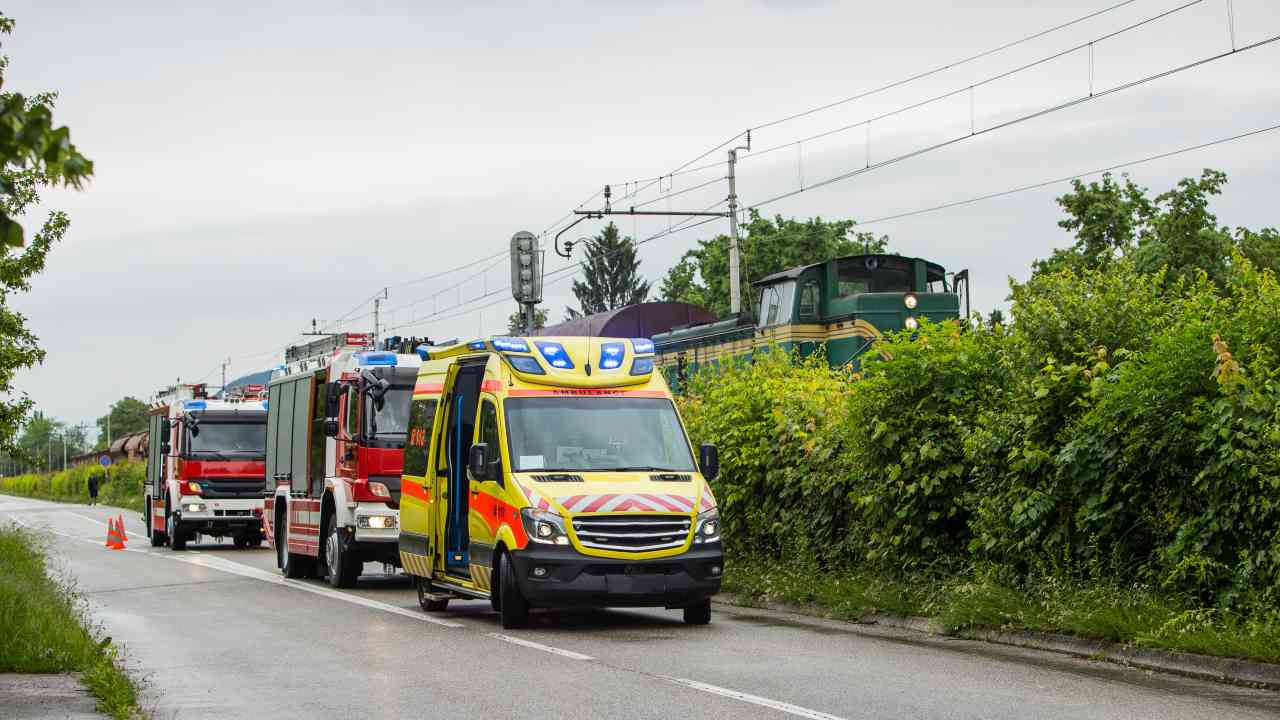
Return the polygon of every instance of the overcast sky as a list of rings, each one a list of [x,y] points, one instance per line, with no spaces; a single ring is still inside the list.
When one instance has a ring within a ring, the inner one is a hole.
[[[124,393],[144,398],[173,380],[218,382],[223,359],[234,377],[279,363],[280,349],[317,320],[322,326],[355,309],[344,329],[371,329],[367,297],[390,285],[383,324],[439,339],[502,331],[513,304],[499,290],[508,282],[507,264],[413,282],[501,251],[515,230],[542,231],[600,187],[665,173],[738,132],[993,48],[1119,2],[918,2],[596,3],[221,2],[213,9],[21,0],[6,9],[18,26],[6,43],[8,90],[60,92],[56,116],[97,167],[84,193],[48,192],[45,207],[68,210],[73,226],[28,295],[16,300],[49,353],[44,365],[20,375],[18,384],[45,412],[70,422],[91,422]],[[996,131],[765,206],[762,213],[868,220],[1079,173],[1280,123],[1279,42]],[[976,310],[1003,305],[1009,277],[1025,278],[1031,261],[1068,242],[1054,200],[1067,186],[1055,186],[866,227],[889,235],[893,250],[973,271]],[[1083,51],[871,125],[870,160],[876,163],[1089,93],[1089,54]],[[753,133],[753,152],[864,120],[970,84],[1158,14],[1181,2],[1139,0],[1078,25],[883,93]],[[1094,46],[1092,87],[1106,89],[1231,49],[1225,0],[1211,0]],[[1213,208],[1229,226],[1275,226],[1279,132],[1137,166],[1130,173],[1155,192],[1208,166],[1228,171],[1231,182]],[[738,190],[746,206],[866,165],[867,132],[859,128],[767,154],[743,153]],[[728,229],[721,221],[643,244],[641,271],[657,285],[665,271],[696,240]],[[1280,5],[1270,0],[1234,0],[1237,47],[1280,33]],[[726,195],[721,183],[671,199],[672,209],[701,209]],[[573,302],[567,280],[545,290],[553,321]],[[620,229],[644,239],[668,227],[666,220],[624,220]],[[723,167],[674,178],[675,192],[723,174]],[[568,238],[599,231],[593,222],[579,225]]]

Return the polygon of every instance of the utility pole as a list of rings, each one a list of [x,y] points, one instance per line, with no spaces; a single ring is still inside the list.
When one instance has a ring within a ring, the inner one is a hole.
[[[570,257],[575,243],[567,240],[563,251],[560,247],[560,237],[578,223],[588,219],[602,219],[606,216],[617,215],[646,216],[709,217],[724,217],[730,221],[730,244],[729,253],[731,296],[731,312],[736,315],[741,312],[739,239],[737,221],[736,166],[738,150],[751,150],[751,137],[749,129],[746,134],[746,145],[733,148],[728,151],[728,168],[727,177],[729,185],[728,212],[700,211],[658,211],[638,210],[633,206],[626,209],[614,209],[611,205],[611,187],[606,185],[603,191],[605,206],[599,210],[573,210],[579,218],[559,231],[552,241],[556,254],[566,259]]]
[[[112,439],[111,436],[111,412],[112,408],[109,408],[106,420],[107,448],[108,452],[109,451]]]
[[[382,300],[389,298],[389,288],[384,288],[382,293],[374,299],[374,316],[373,339],[375,350],[377,347],[379,338],[380,304]]]
[[[222,379],[221,390],[224,398],[225,398],[227,381],[227,367],[231,362],[231,358],[228,357],[222,364]]]

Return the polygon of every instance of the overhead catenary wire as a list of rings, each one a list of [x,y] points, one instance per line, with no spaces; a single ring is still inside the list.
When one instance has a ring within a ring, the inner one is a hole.
[[[804,187],[781,193],[760,201],[744,206],[750,209],[754,209],[888,166],[1034,119],[1089,102],[1150,82],[1232,56],[1262,47],[1280,40],[1280,35],[1274,35],[1257,42],[1215,55],[1207,57],[1080,97],[965,134],[821,180]]]

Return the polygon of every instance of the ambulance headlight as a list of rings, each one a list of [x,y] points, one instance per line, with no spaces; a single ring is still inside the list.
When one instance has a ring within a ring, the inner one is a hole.
[[[532,542],[560,545],[569,545],[569,540],[562,517],[554,512],[532,508],[524,508],[521,512],[522,519],[526,533]]]
[[[697,543],[705,543],[718,542],[720,538],[718,509],[714,508],[698,514],[694,541]]]

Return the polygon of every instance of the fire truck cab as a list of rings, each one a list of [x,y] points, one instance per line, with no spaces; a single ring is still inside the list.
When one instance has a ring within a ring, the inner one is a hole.
[[[261,514],[263,506],[266,409],[256,393],[266,388],[247,388],[248,393],[219,400],[209,397],[204,385],[177,385],[158,392],[150,411],[147,482],[144,491],[144,507],[150,513],[146,523],[152,547],[166,545],[178,552],[197,536],[232,537],[237,547],[252,547],[262,543]]]
[[[421,358],[407,351],[415,339],[389,341],[383,350],[374,350],[370,335],[343,332],[286,351],[286,364],[276,369],[268,388],[266,472],[270,488],[264,510],[264,527],[283,576],[291,578],[322,576],[337,588],[353,586],[368,561],[399,566],[397,549],[400,482],[412,387]]]
[[[724,561],[716,505],[708,483],[718,473],[718,456],[712,444],[693,449],[664,378],[654,368],[654,344],[648,339],[561,337],[496,337],[429,351],[414,386],[404,470],[399,551],[404,569],[416,578],[420,603],[425,611],[443,611],[451,599],[488,599],[506,628],[523,625],[530,607],[651,606],[681,609],[686,624],[710,622],[710,597],[719,591]]]

